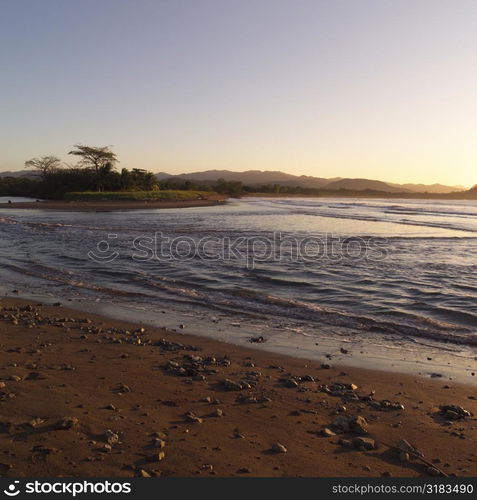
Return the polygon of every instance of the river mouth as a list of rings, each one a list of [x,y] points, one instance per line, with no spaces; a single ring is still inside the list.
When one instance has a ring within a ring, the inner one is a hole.
[[[475,253],[477,246],[477,202],[437,202],[430,200],[232,199],[226,206],[129,212],[89,213],[46,212],[41,210],[0,212],[1,292],[44,301],[58,300],[71,307],[161,326],[205,336],[320,361],[390,370],[394,369],[429,376],[455,377],[472,384],[477,352],[477,299]],[[250,344],[250,338],[264,336],[264,344]],[[296,254],[307,245],[308,253]],[[157,236],[163,239],[158,252]]]

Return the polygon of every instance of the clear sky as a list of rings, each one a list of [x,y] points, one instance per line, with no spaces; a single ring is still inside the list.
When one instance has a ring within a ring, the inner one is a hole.
[[[31,156],[54,154],[64,158],[74,143],[114,146],[123,166],[175,173],[215,168],[237,170],[266,169],[326,177],[364,177],[399,182],[416,182],[473,185],[477,180],[477,0],[0,0],[0,170],[19,170]]]

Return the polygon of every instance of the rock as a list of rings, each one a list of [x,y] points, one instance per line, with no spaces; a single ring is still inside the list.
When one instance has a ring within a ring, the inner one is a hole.
[[[429,467],[426,469],[428,474],[434,477],[438,477],[442,475],[440,471],[437,469],[433,467]]]
[[[287,453],[288,450],[287,449],[284,445],[278,442],[276,442],[272,445],[271,450],[275,453],[280,453],[282,454]]]
[[[368,432],[366,428],[367,428],[367,422],[365,418],[361,416],[357,416],[353,417],[349,417],[349,425],[351,432],[353,432],[359,434],[367,434]]]
[[[28,425],[33,428],[37,427],[45,422],[45,420],[40,418],[36,418],[29,421]]]
[[[22,381],[22,377],[15,375],[11,375],[9,378],[9,380],[17,382]]]
[[[0,389],[4,389],[6,386],[7,385],[3,382],[0,382]]]
[[[447,418],[451,420],[459,420],[467,418],[472,416],[472,413],[470,411],[466,410],[462,407],[457,405],[441,405],[440,407],[441,413]]]
[[[410,458],[410,457],[409,453],[405,452],[406,451],[401,451],[399,455],[399,458],[401,462],[409,462]]]
[[[374,409],[382,411],[395,411],[404,410],[405,408],[403,404],[399,402],[392,402],[388,400],[377,401],[371,400],[370,402],[369,400],[369,405]]]
[[[151,476],[146,470],[142,469],[138,472],[139,477],[146,478],[150,478]]]
[[[341,431],[346,433],[351,432],[357,434],[366,435],[368,432],[366,428],[368,424],[364,417],[360,416],[352,416],[348,417],[343,415],[339,415],[333,420],[332,425]]]
[[[128,393],[132,392],[132,389],[127,385],[123,383],[119,383],[116,389],[116,392],[121,393]]]
[[[203,423],[203,419],[197,416],[192,412],[187,412],[185,415],[186,420],[190,422],[202,424],[200,423]]]
[[[242,467],[237,470],[237,473],[243,474],[247,474],[252,472],[251,471],[248,467]]]
[[[62,430],[69,430],[75,427],[79,422],[78,418],[74,417],[64,417],[57,423],[56,428]]]
[[[252,343],[264,343],[266,341],[263,336],[258,336],[260,337],[253,337],[248,340]]]
[[[148,456],[147,455],[146,460],[149,462],[155,462],[162,461],[165,457],[165,452],[163,451],[161,451]]]
[[[109,429],[107,430],[106,430],[102,437],[105,442],[109,445],[114,445],[119,443],[119,435],[111,430]]]
[[[344,416],[339,416],[335,418],[334,418],[332,422],[332,426],[338,429],[343,432],[349,432],[350,430],[349,422],[348,417]]]
[[[320,435],[324,437],[332,437],[337,435],[333,432],[333,431],[328,428],[324,428],[320,430]]]
[[[219,408],[217,408],[212,414],[211,416],[216,417],[220,417],[224,416],[224,412]]]
[[[164,441],[167,437],[167,436],[164,432],[158,431],[159,432],[154,432],[150,434],[151,437],[156,438],[163,439]]]
[[[223,388],[227,391],[241,391],[243,388],[242,384],[233,381],[229,379],[223,379],[220,383]]]
[[[354,447],[361,450],[370,450],[375,449],[376,445],[374,440],[368,437],[360,437],[362,436],[353,438],[352,442]]]
[[[396,444],[396,448],[397,448],[402,452],[404,452],[413,455],[413,454],[424,458],[424,454],[410,443],[404,439],[402,439]]]
[[[339,443],[342,447],[349,448],[353,447],[353,444],[351,440],[345,439],[340,439]]]
[[[163,439],[155,438],[151,443],[151,447],[163,449],[166,445],[166,443]]]
[[[293,378],[289,378],[287,379],[283,379],[281,380],[283,385],[286,387],[291,388],[297,388],[299,385],[297,381]]]

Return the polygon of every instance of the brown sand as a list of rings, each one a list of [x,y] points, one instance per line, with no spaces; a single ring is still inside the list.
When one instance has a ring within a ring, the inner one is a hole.
[[[0,203],[0,209],[26,209],[47,210],[70,211],[85,212],[92,211],[96,212],[101,211],[121,211],[132,210],[184,208],[212,206],[222,204],[226,198],[220,195],[215,195],[205,199],[198,200],[160,201],[151,200],[145,201],[134,200],[126,201],[60,201],[24,202],[10,203]]]
[[[26,300],[0,299],[0,380],[6,385],[0,389],[0,476],[35,477],[43,476],[114,477],[142,475],[183,476],[372,476],[390,475],[395,477],[428,475],[427,467],[415,459],[404,463],[381,442],[394,444],[404,437],[424,453],[426,458],[447,474],[477,476],[476,430],[474,417],[448,424],[438,413],[440,404],[458,404],[477,415],[476,390],[468,386],[398,374],[339,367],[324,368],[319,364],[209,340],[147,327],[145,333],[136,335],[121,333],[124,329],[132,332],[140,326],[82,313],[59,306],[30,306],[25,311]],[[362,415],[368,422],[369,436],[377,441],[378,449],[366,451],[341,446],[338,441],[355,435],[320,436],[320,430],[336,417],[336,408],[346,406],[343,415]],[[366,395],[375,390],[374,400],[400,401],[405,410],[377,411],[364,400],[346,401],[322,391],[323,385],[335,382],[357,384],[356,394]],[[199,365],[212,372],[199,377],[179,376],[164,369],[171,359],[183,364],[186,355],[217,358],[216,364]],[[226,378],[236,381],[247,379],[255,387],[238,391],[225,391],[219,383]],[[163,338],[171,342],[196,346],[199,351],[185,350],[167,351],[154,343]],[[313,376],[316,381],[300,382],[298,388],[284,387],[279,378],[292,376]],[[118,435],[121,443],[113,443],[110,451],[105,447],[107,429]],[[203,419],[202,423],[189,422],[184,416],[188,411]],[[270,451],[277,441],[289,450],[284,454]],[[65,417],[76,417],[78,422],[63,422],[67,429],[58,429],[58,422]],[[156,435],[166,443],[163,449],[150,447]],[[255,403],[238,400],[251,396],[270,398]],[[161,461],[157,455],[162,450],[166,454]],[[217,409],[223,410],[223,416],[216,416]]]

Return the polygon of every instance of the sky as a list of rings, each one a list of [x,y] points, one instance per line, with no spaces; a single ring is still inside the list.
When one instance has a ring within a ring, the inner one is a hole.
[[[0,171],[22,169],[27,158],[53,154],[72,163],[74,157],[66,155],[75,143],[113,147],[123,167],[175,173],[212,169],[249,170],[275,170],[321,177],[362,177],[397,182],[416,182],[471,186],[477,183],[477,0],[7,0],[0,0]]]

